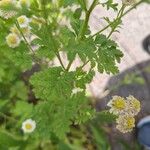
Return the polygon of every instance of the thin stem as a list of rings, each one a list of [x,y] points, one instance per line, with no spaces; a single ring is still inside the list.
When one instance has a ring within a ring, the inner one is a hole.
[[[97,35],[101,33],[111,26],[113,23],[112,21],[110,24],[109,24],[105,27],[91,36],[91,37],[95,37]],[[122,16],[124,16],[132,10],[143,2],[143,0],[142,0],[137,3],[132,7],[126,11],[124,12]]]
[[[97,35],[101,33],[111,26],[113,23],[111,23],[105,27],[91,36],[92,38]]]
[[[63,63],[60,55],[58,51],[56,54],[56,55],[60,63],[64,70],[66,70],[66,69]]]
[[[63,69],[66,70],[65,66],[64,65],[58,50],[57,51],[55,40],[54,41],[53,37],[50,26],[49,25],[47,17],[47,13],[45,7],[45,1],[43,0],[42,3],[44,15],[44,17],[46,24],[45,23],[47,31],[46,33],[48,36],[47,32],[48,34],[50,29],[50,37],[52,41],[53,45],[53,51],[58,59]]]
[[[66,69],[66,71],[70,71],[69,70],[74,60],[73,60],[71,61],[70,61]]]
[[[15,23],[17,28],[19,31],[24,40],[24,41],[30,50],[32,51],[33,55],[35,55],[35,52],[34,51],[28,42],[22,31],[18,22],[17,20]]]
[[[125,8],[125,4],[124,6],[123,4],[119,12],[115,21],[114,20],[115,24],[115,25],[112,29],[107,38],[109,38],[116,29],[118,25],[118,24],[120,21],[123,15],[123,12]]]
[[[78,41],[82,39],[83,39],[83,38],[88,27],[88,24],[91,12],[92,12],[96,5],[97,1],[98,0],[94,0],[89,9],[89,10],[86,11],[85,22],[84,20],[83,26],[82,26],[78,36]],[[71,61],[70,61],[67,67],[66,71],[70,71],[69,70],[74,60],[73,60]]]
[[[1,112],[0,111],[0,115],[5,118],[11,120],[15,121],[16,122],[18,121],[12,117],[8,116],[5,114]]]
[[[40,64],[39,61],[38,57],[37,59],[35,53],[31,46],[27,40],[21,29],[19,24],[17,20],[16,20],[15,24],[20,33],[23,38],[24,41],[28,48],[33,54],[32,56],[36,63],[39,64]]]
[[[84,36],[87,29],[90,15],[93,10],[94,9],[97,2],[97,0],[94,0],[90,7],[88,11],[86,11],[85,21],[84,22],[82,27],[78,36],[78,39],[82,39]]]
[[[83,68],[91,61],[89,60],[87,60],[80,68],[82,69]]]
[[[123,15],[124,16],[130,12],[130,11],[134,9],[139,5],[144,2],[142,1],[144,0],[142,0],[137,3],[132,6],[134,7],[132,7],[126,11]]]

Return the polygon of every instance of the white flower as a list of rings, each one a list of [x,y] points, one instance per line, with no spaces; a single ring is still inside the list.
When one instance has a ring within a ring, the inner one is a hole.
[[[127,96],[127,100],[126,103],[127,101],[127,106],[126,111],[127,113],[134,116],[138,114],[140,112],[141,108],[141,106],[140,101],[135,98],[131,95],[128,97]]]
[[[138,114],[141,108],[140,101],[135,98],[131,95],[129,96],[125,99],[123,97],[117,96],[113,96],[113,99],[109,101],[110,102],[106,105],[110,107],[111,107],[109,111],[111,112],[109,113],[112,113],[117,116],[116,123],[117,121],[117,125],[116,127],[119,131],[123,133],[130,132],[132,131],[135,126],[135,120],[134,116]]]
[[[19,6],[24,7],[24,6],[28,8],[30,7],[30,0],[19,0],[18,4],[19,2]]]
[[[19,17],[18,16],[17,20],[21,28],[29,27],[28,26],[30,21],[29,18],[28,18],[24,15],[23,15]]]
[[[29,36],[31,34],[31,30],[29,29],[31,29],[29,25],[28,27],[22,28],[21,27],[22,34],[23,32],[24,36]]]
[[[124,111],[126,107],[126,101],[123,97],[117,96],[113,96],[113,98],[108,102],[107,106],[111,107],[109,111],[111,111],[109,112],[115,114],[113,115],[118,115],[124,112]]]
[[[117,121],[116,119],[117,124],[116,128],[121,132],[124,133],[131,132],[135,126],[135,118],[129,115],[120,115],[117,119]]]
[[[31,32],[30,28],[31,30],[30,26],[27,27],[19,29],[22,31],[22,32],[24,36],[29,36]],[[11,32],[16,34],[20,37],[21,37],[21,33],[20,32],[16,26],[12,26],[10,29]]]
[[[36,122],[35,121],[31,119],[29,119],[25,120],[22,124],[22,129],[24,133],[30,133],[34,131],[36,127]]]
[[[75,88],[72,90],[72,94],[77,94],[75,93],[81,92],[84,90],[80,88]]]
[[[19,37],[20,35],[20,33],[16,26],[12,26],[10,29],[11,32],[18,35]]]
[[[6,41],[9,47],[14,48],[18,46],[19,46],[20,42],[20,40],[18,36],[16,36],[18,35],[14,33],[10,33],[6,38]]]

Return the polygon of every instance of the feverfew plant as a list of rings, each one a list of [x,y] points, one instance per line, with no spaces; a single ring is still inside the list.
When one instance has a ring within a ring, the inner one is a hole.
[[[109,0],[104,3],[98,0],[91,0],[91,3],[87,0],[21,0],[17,1],[13,0],[1,0],[0,3],[0,58],[0,82],[2,91],[0,95],[3,97],[5,103],[1,105],[10,108],[14,107],[14,109],[4,109],[8,111],[2,111],[1,114],[13,123],[15,122],[13,130],[18,131],[21,127],[21,123],[24,132],[29,132],[43,138],[50,138],[55,135],[58,139],[63,139],[70,130],[70,126],[77,124],[82,124],[91,119],[96,115],[96,111],[90,104],[89,98],[86,95],[86,87],[92,80],[96,72],[111,74],[117,74],[119,71],[117,65],[123,56],[123,54],[115,41],[111,39],[111,35],[115,32],[117,32],[122,24],[122,17],[143,1],[134,4],[133,1],[124,0],[119,4]],[[104,20],[108,23],[104,28],[94,34],[91,33],[89,26],[89,19],[94,9],[97,5],[101,5],[109,10],[109,9],[114,10],[117,14],[115,18],[111,20],[110,18],[104,16]],[[120,111],[126,108],[125,103],[123,98],[118,97],[117,101],[113,98],[111,111],[118,115]],[[128,99],[131,99],[129,105],[133,105],[134,112],[130,112],[137,114],[139,111],[139,105],[131,95]],[[71,68],[77,56],[81,61],[80,65],[73,70]],[[134,118],[129,118],[127,126],[132,127],[134,126]],[[127,117],[122,116],[122,118],[117,121],[122,123],[121,124],[125,122]],[[105,34],[104,31],[109,28],[111,33]],[[67,25],[62,24],[63,19],[67,20]],[[60,64],[52,63],[56,58]],[[64,60],[62,53],[67,56],[67,60]],[[83,69],[88,64],[88,70]],[[119,130],[122,127],[118,126]],[[32,118],[32,120],[27,118]]]
[[[107,106],[110,107],[110,113],[114,114],[114,116],[115,114],[117,119],[116,120],[117,124],[116,128],[123,133],[130,132],[132,131],[135,126],[135,119],[134,117],[139,113],[141,109],[141,105],[139,100],[138,100],[134,97],[131,95],[126,98],[126,99],[122,97],[118,96],[113,96],[113,98],[108,102]]]

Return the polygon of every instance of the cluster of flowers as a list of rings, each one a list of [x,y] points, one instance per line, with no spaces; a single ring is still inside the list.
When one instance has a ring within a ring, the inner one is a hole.
[[[117,96],[113,96],[113,98],[108,102],[107,106],[111,107],[110,108],[109,112],[117,116],[116,122],[117,124],[116,128],[121,132],[123,133],[130,132],[132,131],[135,126],[135,119],[134,117],[140,112],[141,106],[140,102],[137,99],[130,95],[131,96],[128,96],[125,100],[123,97]]]
[[[15,24],[14,26],[10,28],[10,32],[12,32],[6,37],[6,41],[9,47],[14,48],[18,46],[19,46],[21,39],[21,31],[26,38],[27,35],[28,37],[30,33],[30,29],[29,25],[30,19],[28,18],[24,15],[17,17],[17,21],[19,26],[18,28]],[[16,9],[16,10],[20,8],[20,9],[24,7],[29,8],[30,6],[30,0],[18,0],[20,1],[12,0],[1,0],[0,3],[0,16],[5,19],[8,19],[13,17],[17,15],[17,11],[15,11],[15,7]]]
[[[31,22],[40,26],[41,24],[45,23],[45,20],[43,18],[35,17],[37,16],[32,16],[32,18],[28,18],[27,16],[23,15],[22,15],[18,17],[16,16],[17,12],[18,11],[11,10],[12,7],[17,7],[15,8],[21,9],[25,7],[28,8],[30,8],[30,0],[18,0],[20,1],[12,0],[1,0],[0,3],[0,17],[4,18],[5,19],[9,19],[13,17],[17,17],[16,24],[11,27],[10,29],[10,33],[7,37],[6,35],[6,41],[9,47],[13,48],[18,47],[21,41],[22,39],[23,41],[23,37],[25,37],[27,41],[31,35],[31,27],[29,25]],[[11,9],[9,9],[5,10],[6,7]]]
[[[6,37],[6,41],[9,47],[13,48],[18,47],[22,38],[20,37],[22,37],[21,33],[26,37],[28,37],[30,34],[30,29],[29,22],[30,22],[29,18],[28,18],[24,15],[23,15],[19,17],[18,16],[17,21],[19,25],[19,26],[18,28],[15,24],[14,26],[10,28],[11,33]]]

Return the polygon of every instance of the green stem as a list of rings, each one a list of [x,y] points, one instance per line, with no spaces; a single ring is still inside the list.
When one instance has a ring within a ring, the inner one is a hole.
[[[131,8],[126,11],[123,15],[124,16],[130,12],[130,11],[134,9],[139,5],[144,2],[142,1],[144,0],[142,0],[132,6]]]
[[[117,16],[117,17],[114,22],[115,24],[115,25],[112,29],[107,38],[109,38],[116,29],[119,23],[120,22],[123,15],[124,9],[125,9],[125,5],[122,5],[122,6]]]
[[[64,70],[66,70],[66,69],[63,63],[60,55],[58,51],[56,54],[56,55],[60,63]]]
[[[47,32],[45,33],[49,36],[50,36],[50,38],[53,44],[53,51],[58,59],[63,69],[66,70],[66,69],[63,63],[60,55],[58,50],[57,50],[55,41],[52,34],[51,29],[48,22],[46,9],[45,8],[45,1],[43,0],[42,7],[43,5],[44,18],[46,22],[46,26]],[[47,33],[51,33],[49,35]]]
[[[91,12],[92,12],[95,7],[97,3],[97,0],[94,0],[90,7],[88,11],[86,11],[85,22],[84,20],[83,26],[82,26],[78,36],[78,40],[84,39],[83,38],[88,27],[89,20]],[[70,71],[69,70],[74,60],[73,60],[71,61],[70,61],[67,67],[66,71]]]
[[[66,69],[66,71],[70,71],[69,70],[74,60],[73,60],[71,61],[70,61]]]
[[[105,27],[91,36],[91,37],[95,37],[97,35],[101,33],[111,26],[113,23],[112,21],[110,24],[109,24]],[[126,11],[124,12],[122,16],[124,16],[132,10],[143,2],[143,0],[142,0],[137,3],[132,7]]]
[[[0,115],[5,118],[9,120],[11,120],[15,122],[17,122],[17,120],[12,117],[8,116],[5,114],[1,112],[0,111]]]
[[[33,55],[35,55],[35,52],[34,51],[28,42],[22,31],[18,22],[17,20],[15,23],[17,28],[19,31],[24,40],[24,41],[30,50],[32,51]]]
[[[97,2],[97,0],[94,0],[90,7],[88,11],[86,11],[85,21],[84,22],[82,27],[78,36],[78,39],[82,39],[84,36],[88,26],[89,18],[91,13],[95,7]]]
[[[89,60],[87,60],[80,68],[82,69],[83,68],[91,61]]]
[[[91,36],[92,38],[97,35],[101,33],[111,26],[113,24],[111,23],[105,27]]]
[[[39,60],[40,59],[36,58],[35,53],[31,46],[27,40],[21,29],[19,24],[17,20],[16,20],[15,24],[20,33],[24,40],[24,41],[28,48],[33,54],[33,58],[39,65]]]

